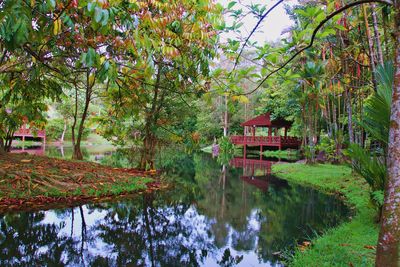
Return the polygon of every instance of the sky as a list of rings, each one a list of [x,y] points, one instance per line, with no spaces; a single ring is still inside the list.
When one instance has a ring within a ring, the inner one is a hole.
[[[259,31],[255,33],[251,39],[251,41],[257,41],[259,45],[268,42],[278,41],[285,36],[282,36],[281,34],[283,30],[287,28],[294,24],[286,13],[284,9],[284,4],[292,5],[296,4],[297,0],[287,0],[275,8],[264,20],[260,26]],[[239,9],[242,5],[259,4],[263,5],[267,5],[267,10],[274,5],[278,1],[274,0],[271,1],[267,0],[239,0],[237,4],[234,7],[234,9]],[[245,39],[256,24],[257,20],[252,15],[248,15],[242,22],[244,23],[242,31],[242,35]],[[221,36],[221,40],[223,41],[229,38],[235,39],[235,35],[227,33]],[[217,0],[225,7],[233,0]],[[232,19],[227,15],[225,15],[225,20],[229,26]]]

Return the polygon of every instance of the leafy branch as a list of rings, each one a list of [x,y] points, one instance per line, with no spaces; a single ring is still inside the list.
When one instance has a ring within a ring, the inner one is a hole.
[[[278,72],[285,67],[299,55],[306,50],[312,47],[314,43],[317,34],[320,29],[332,18],[346,10],[359,5],[369,3],[381,3],[386,5],[390,5],[394,4],[390,1],[386,0],[362,0],[360,1],[356,1],[346,5],[340,8],[333,12],[329,15],[317,25],[312,34],[311,39],[308,45],[299,50],[293,55],[284,63],[279,67],[272,71],[266,76],[263,79],[258,85],[257,87],[249,92],[240,94],[237,95],[248,95],[253,93],[259,89],[269,77]]]

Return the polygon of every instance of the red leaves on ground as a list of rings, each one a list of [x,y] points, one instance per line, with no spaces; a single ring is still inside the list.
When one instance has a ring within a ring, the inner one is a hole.
[[[117,168],[113,168],[94,163],[63,160],[37,156],[32,156],[25,154],[8,154],[4,155],[0,155],[0,181],[0,197],[0,211],[10,211],[32,209],[43,209],[53,205],[69,206],[89,202],[96,201],[100,199],[115,198],[115,196],[98,197],[85,195],[89,189],[100,190],[104,187],[109,186],[117,182],[127,182],[144,177],[153,177],[158,173],[154,171],[145,172],[135,169]],[[158,181],[153,182],[146,184],[146,191],[151,191],[167,187]],[[67,197],[55,197],[42,195],[51,190],[58,190],[59,192],[67,195]],[[80,192],[78,196],[75,192],[78,188]]]

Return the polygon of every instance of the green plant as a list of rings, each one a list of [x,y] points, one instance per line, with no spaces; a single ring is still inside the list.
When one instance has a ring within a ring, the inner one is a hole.
[[[366,150],[356,144],[351,144],[346,153],[352,158],[353,162],[353,169],[363,177],[371,187],[372,191],[383,191],[387,174],[386,166],[382,159],[370,153]]]
[[[340,160],[340,156],[337,154],[336,149],[336,145],[334,140],[325,136],[321,138],[320,142],[316,147],[317,151],[322,152],[326,153],[325,154],[326,159],[330,162],[337,162]]]
[[[230,141],[229,137],[222,137],[218,139],[218,144],[220,148],[220,153],[225,154],[233,154],[234,152],[235,147]]]
[[[394,76],[393,63],[387,63],[385,65],[377,67],[377,74],[379,81],[378,91],[372,95],[366,102],[364,109],[364,118],[359,123],[366,131],[371,136],[372,140],[378,141],[382,149],[383,155],[379,156],[357,144],[351,144],[349,148],[345,153],[351,157],[354,170],[364,178],[370,186],[372,191],[371,200],[376,206],[381,207],[383,203],[375,192],[383,192],[387,175],[386,157],[389,132],[391,99],[392,87]]]

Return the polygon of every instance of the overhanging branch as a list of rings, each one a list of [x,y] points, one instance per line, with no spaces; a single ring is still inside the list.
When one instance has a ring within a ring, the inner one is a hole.
[[[270,8],[265,14],[261,16],[259,20],[250,33],[243,44],[239,53],[235,60],[234,66],[230,73],[229,72],[229,76],[233,73],[237,66],[240,58],[243,52],[243,51],[249,40],[261,23],[271,11],[277,7],[277,6],[283,2],[283,0],[280,0]]]
[[[359,5],[369,3],[381,3],[387,5],[393,5],[392,1],[386,0],[362,0],[360,1],[356,1],[348,4],[344,6],[333,12],[329,15],[322,21],[318,24],[318,25],[314,30],[312,34],[310,42],[307,46],[303,48],[298,51],[287,60],[286,62],[276,69],[272,71],[265,77],[263,79],[258,85],[257,87],[249,92],[237,95],[248,95],[253,93],[258,90],[269,77],[278,72],[285,67],[292,61],[300,54],[313,46],[316,36],[318,32],[324,25],[326,23],[332,18],[346,10]]]

